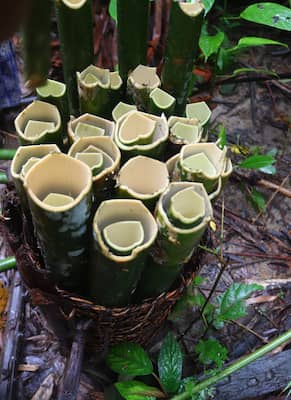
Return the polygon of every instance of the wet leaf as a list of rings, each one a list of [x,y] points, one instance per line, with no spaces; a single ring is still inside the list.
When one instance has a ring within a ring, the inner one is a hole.
[[[162,399],[164,396],[163,392],[156,388],[135,380],[130,381],[126,381],[115,383],[115,386],[123,398],[127,400],[153,400],[157,397]]]
[[[282,29],[282,30],[291,31],[291,9],[279,4],[268,2],[264,2],[262,3],[258,3],[248,6],[240,15],[240,17],[246,20],[260,24],[263,24],[272,27]]]
[[[195,352],[199,354],[199,359],[203,364],[208,365],[214,363],[216,364],[218,368],[221,368],[223,364],[226,360],[228,357],[228,353],[226,347],[220,344],[217,340],[213,339],[208,339],[210,340],[200,340],[196,346],[195,347]]]
[[[258,290],[262,289],[262,286],[255,284],[233,283],[223,294],[217,296],[216,300],[217,304],[215,310],[214,321],[214,325],[218,328],[222,327],[224,321],[235,320],[240,318],[246,314],[246,308],[247,306],[245,300],[249,295]]]
[[[238,145],[234,144],[230,146],[230,151],[235,154],[239,154],[246,155],[250,154],[250,148],[248,146],[240,145]]]
[[[219,146],[222,150],[224,147],[227,143],[226,134],[226,130],[224,125],[221,125],[218,135],[219,142]]]
[[[117,0],[110,0],[109,11],[110,16],[115,20],[116,23],[117,21]]]
[[[129,376],[144,375],[148,375],[153,372],[153,368],[152,363],[150,359],[147,354],[142,347],[136,344],[132,343],[124,343],[113,346],[110,350],[106,358],[106,363],[111,369],[117,373]]]
[[[172,333],[168,333],[168,334],[164,340],[159,354],[158,361],[158,366],[159,374],[162,385],[166,392],[173,393],[177,391],[179,387],[181,382],[182,370],[183,358],[181,350],[179,345]]]
[[[199,43],[200,48],[202,51],[204,55],[205,59],[205,61],[212,55],[217,53],[221,46],[224,40],[224,33],[221,31],[215,35],[211,35],[205,34],[200,36]]]
[[[248,197],[248,198],[254,207],[257,211],[261,211],[265,209],[266,204],[265,200],[261,192],[257,191],[254,187],[253,189],[252,187],[251,192]]]
[[[272,155],[271,155],[265,154],[267,155],[254,155],[249,157],[237,165],[241,168],[248,169],[260,169],[271,165],[276,162]]]
[[[5,318],[5,311],[8,299],[8,289],[4,287],[2,282],[0,280],[0,330],[4,327],[5,323],[4,316]]]
[[[217,228],[216,224],[214,220],[211,220],[209,223],[210,229],[214,232],[216,232]]]
[[[288,47],[288,45],[284,43],[265,38],[264,38],[252,36],[250,37],[244,37],[239,40],[237,44],[237,45],[227,51],[235,51],[240,50],[244,48],[251,47],[267,45],[277,45],[281,46]]]

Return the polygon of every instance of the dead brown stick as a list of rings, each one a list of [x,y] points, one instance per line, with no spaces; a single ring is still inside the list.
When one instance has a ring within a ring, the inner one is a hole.
[[[290,175],[289,173],[288,176],[286,176],[280,185],[278,185],[272,182],[262,179],[258,180],[257,184],[266,188],[275,190],[281,194],[289,198],[291,198],[291,191],[286,188],[283,187]]]

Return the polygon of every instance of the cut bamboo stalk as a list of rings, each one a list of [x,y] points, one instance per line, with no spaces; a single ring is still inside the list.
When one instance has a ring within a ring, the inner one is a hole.
[[[93,236],[94,238],[91,261],[91,271],[89,284],[91,297],[99,304],[107,306],[123,306],[129,304],[132,294],[134,291],[143,268],[149,251],[157,235],[157,225],[152,215],[142,203],[137,200],[119,199],[102,202],[96,213],[93,224]],[[106,229],[111,231],[110,234]]]
[[[152,90],[149,96],[150,99],[149,104],[148,112],[155,115],[159,115],[159,116],[163,113],[168,117],[170,117],[174,111],[176,102],[176,99],[172,96],[166,92],[158,88],[157,88],[153,90]]]
[[[126,82],[129,73],[134,70],[134,68],[140,64],[146,64],[147,45],[149,21],[149,0],[117,0],[118,37],[118,58],[119,72],[123,81]]]
[[[136,105],[139,110],[144,111],[148,110],[149,106],[150,98],[150,93],[161,85],[160,79],[156,72],[156,68],[143,65],[138,65],[129,75],[127,81],[127,94],[133,101]]]
[[[36,233],[46,267],[52,274],[58,286],[67,290],[80,291],[83,285],[84,272],[88,266],[88,251],[89,229],[91,206],[91,198],[92,176],[90,168],[82,162],[61,153],[47,155],[29,170],[24,179],[24,186],[27,192],[29,204]],[[53,206],[47,199],[50,194],[60,195],[60,201],[56,199]],[[64,195],[73,200],[64,202],[61,196]]]
[[[19,114],[15,120],[15,126],[19,139],[20,145],[49,144],[56,144],[62,147],[63,145],[63,134],[60,114],[56,106],[42,101],[36,100],[29,105]]]
[[[160,117],[134,110],[127,113],[118,119],[116,126],[114,140],[122,152],[122,156],[124,161],[134,156],[141,155],[159,159],[163,156],[166,143],[168,136],[168,127],[166,119],[164,115]],[[141,125],[140,122],[144,122]]]
[[[12,161],[10,170],[13,181],[20,200],[21,206],[26,213],[29,209],[27,198],[25,190],[23,186],[25,175],[28,171],[30,167],[28,163],[33,159],[38,160],[51,153],[56,153],[60,152],[59,148],[53,144],[49,144],[45,145],[39,145],[23,146],[19,146],[14,157]]]
[[[171,116],[168,121],[169,129],[169,138],[170,142],[177,146],[178,151],[183,145],[196,143],[200,141],[202,137],[202,129],[197,118],[187,118]]]
[[[64,74],[65,81],[67,86],[70,113],[75,116],[79,116],[79,104],[76,73],[78,71],[82,71],[89,65],[93,63],[93,27],[92,6],[90,0],[56,0],[56,9],[58,28],[61,46]]]
[[[157,240],[151,252],[151,256],[142,274],[136,293],[136,298],[140,301],[146,298],[153,297],[168,290],[176,279],[181,271],[185,263],[189,261],[196,247],[199,243],[207,227],[213,216],[212,207],[208,196],[202,184],[198,183],[181,182],[179,183],[171,183],[158,202],[155,213],[159,231]]]
[[[24,71],[26,86],[33,89],[40,85],[42,85],[47,79],[50,66],[50,39],[51,17],[51,0],[45,0],[41,1],[37,0],[30,0],[28,7],[26,18],[23,25],[23,42],[24,64]]]
[[[139,156],[132,158],[125,163],[119,172],[117,179],[117,195],[121,198],[133,198],[142,201],[150,210],[154,209],[157,200],[167,187],[169,183],[168,171],[165,164],[157,160],[142,156]]]
[[[113,138],[115,126],[115,123],[106,119],[90,114],[86,113],[75,119],[72,119],[68,124],[68,132],[69,140],[71,144],[80,139],[80,138],[105,136],[108,137]]]
[[[82,138],[75,142],[71,147],[68,154],[72,157],[79,159],[81,156],[82,161],[89,165],[88,159],[84,159],[90,154],[97,156],[102,156],[102,165],[100,165],[100,169],[95,170],[94,174],[94,166],[89,166],[93,172],[92,183],[93,181],[94,202],[99,203],[113,195],[113,189],[116,183],[116,175],[120,165],[121,155],[119,150],[115,143],[108,137],[88,137],[86,138]]]
[[[194,3],[179,2],[176,0],[172,0],[168,34],[165,53],[165,61],[162,73],[162,88],[173,95],[176,99],[176,103],[175,114],[179,116],[183,116],[185,112],[185,108],[189,92],[193,69],[198,47],[198,42],[201,30],[204,8],[202,2],[198,0]]]
[[[183,146],[180,153],[168,160],[166,164],[172,181],[180,181],[199,182],[203,184],[211,199],[212,200],[216,198],[232,172],[232,164],[230,159],[226,155],[227,150],[226,146],[222,151],[215,143],[196,143]]]
[[[66,130],[67,124],[70,118],[69,111],[68,97],[66,87],[64,83],[53,80],[48,79],[44,85],[40,86],[36,89],[37,95],[39,100],[47,102],[56,106],[59,111],[61,116],[62,122],[63,135],[66,136]]]
[[[200,125],[201,125],[203,132],[203,140],[206,141],[208,136],[208,128],[210,121],[211,115],[211,111],[208,106],[205,102],[198,102],[196,103],[187,104],[186,107],[186,117],[191,119],[194,118],[198,119]]]
[[[122,80],[117,72],[111,72],[107,69],[103,69],[92,65],[91,65],[81,72],[77,72],[78,89],[81,113],[89,113],[103,117],[110,118],[112,110],[116,105],[120,99],[121,93]]]
[[[120,102],[113,108],[112,112],[112,116],[114,121],[117,122],[117,120],[130,111],[137,110],[137,107],[134,105],[127,104],[122,102]]]

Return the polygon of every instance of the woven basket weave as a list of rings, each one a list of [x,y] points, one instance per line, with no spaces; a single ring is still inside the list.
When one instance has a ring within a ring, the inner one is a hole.
[[[87,299],[63,290],[58,289],[55,285],[50,273],[43,268],[41,257],[36,245],[36,241],[33,235],[32,224],[22,213],[18,198],[12,186],[9,186],[2,195],[2,208],[4,216],[4,228],[5,238],[15,255],[17,261],[17,265],[23,280],[31,295],[33,304],[39,306],[46,318],[49,326],[61,341],[70,343],[76,324],[81,319],[90,321],[86,345],[88,351],[103,352],[111,345],[126,341],[134,342],[146,346],[162,328],[173,307],[192,281],[199,267],[200,254],[196,254],[185,268],[183,273],[177,281],[174,289],[155,298],[145,300],[140,304],[119,308],[109,308],[97,305]]]

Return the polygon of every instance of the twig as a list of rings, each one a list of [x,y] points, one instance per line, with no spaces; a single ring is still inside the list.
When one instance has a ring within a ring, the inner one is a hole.
[[[217,80],[215,83],[216,86],[222,85],[230,83],[239,83],[252,82],[265,81],[269,81],[285,79],[289,79],[291,78],[291,74],[289,73],[284,73],[280,74],[277,74],[277,77],[275,78],[270,79],[270,75],[242,76],[231,76]]]
[[[231,255],[247,257],[251,257],[267,259],[273,259],[280,260],[288,262],[288,261],[291,262],[291,257],[288,257],[275,254],[269,254],[251,253],[237,253],[228,251],[224,254]]]
[[[266,344],[267,343],[269,342],[262,336],[250,328],[244,325],[237,321],[233,320],[230,322],[238,326],[243,329],[252,334],[262,341],[262,342]]]

